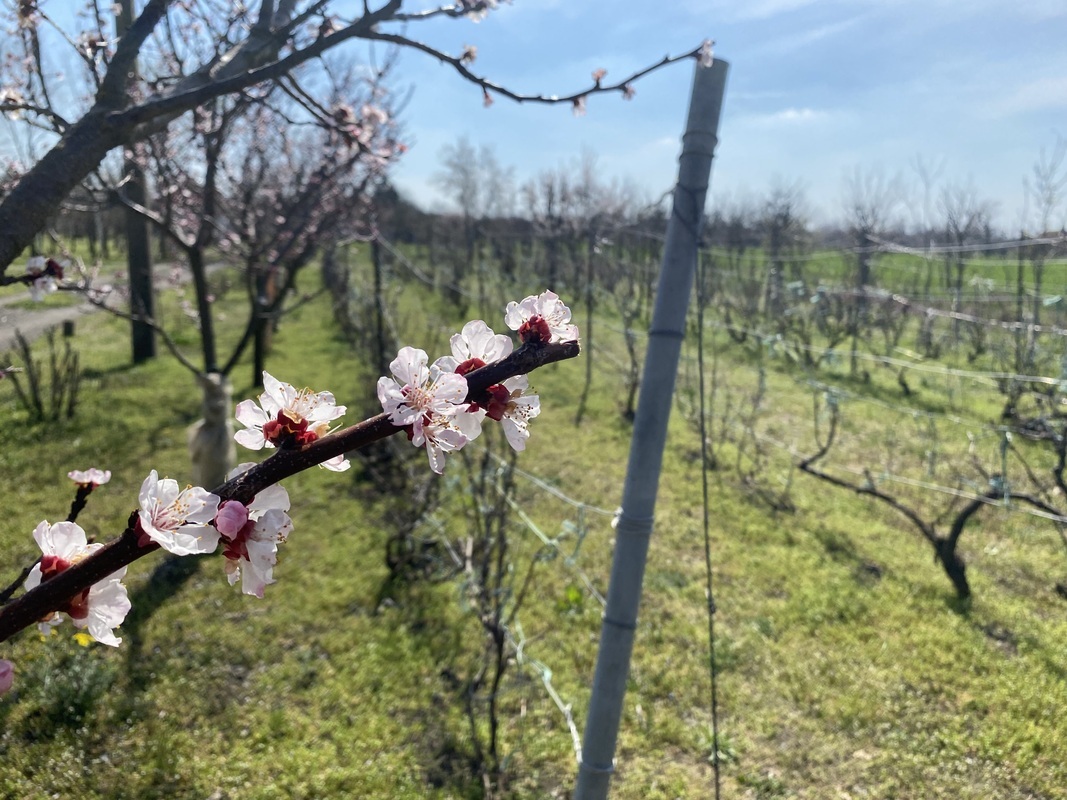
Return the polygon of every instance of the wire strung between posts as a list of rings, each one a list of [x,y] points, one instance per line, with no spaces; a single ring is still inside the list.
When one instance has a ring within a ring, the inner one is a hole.
[[[1003,371],[977,371],[934,365],[858,351],[854,355],[859,360],[907,369],[913,371],[984,382],[994,385],[996,381],[1006,381],[1047,385],[1059,387],[1065,381],[1061,378],[1046,376],[1035,376]],[[820,356],[836,356],[853,355],[850,351],[838,348],[830,348],[790,341],[781,338],[776,334],[761,330],[719,322],[708,321],[701,325],[719,330],[730,330],[750,335],[772,346],[777,344],[807,351]],[[621,328],[607,324],[603,326],[618,333],[626,333]],[[636,335],[647,335],[635,330]]]
[[[901,253],[919,256],[924,256],[931,253],[950,253],[983,252],[1012,249],[1023,247],[1039,245],[1055,245],[1067,243],[1067,235],[1062,234],[1052,237],[1034,237],[991,243],[981,243],[957,245],[933,245],[921,248],[907,246],[871,235],[866,236],[870,241],[874,242],[874,247],[854,248],[852,252],[886,252]]]
[[[1060,515],[1012,503],[1000,498],[990,498],[973,492],[920,480],[883,471],[873,475],[869,470],[859,469],[838,463],[831,466],[850,475],[867,479],[874,478],[875,482],[884,481],[896,483],[972,501],[977,501],[1013,513],[1019,513],[1048,520],[1061,525],[1067,525],[1067,516]],[[756,439],[788,453],[793,463],[798,463],[804,459],[797,451],[796,445],[787,443],[773,437],[751,430],[751,435]],[[731,423],[730,428],[741,430],[743,426]]]
[[[930,411],[911,407],[906,404],[893,404],[859,393],[853,392],[835,383],[830,383],[815,377],[809,370],[802,375],[791,376],[796,385],[804,388],[833,392],[839,399],[849,400],[880,407],[913,419],[942,420],[955,425],[968,427],[979,431],[980,436],[998,435],[1008,433],[1030,436],[1032,432],[1028,428],[972,418],[950,413]],[[592,343],[588,348],[601,354],[606,360],[611,361],[620,369],[624,367],[623,362],[606,349]],[[601,322],[601,326],[620,334],[626,333],[622,328]],[[691,354],[683,353],[681,358],[689,362],[697,361]],[[602,509],[586,506],[587,509],[603,514],[612,513]],[[643,334],[639,331],[635,331],[639,335]]]
[[[704,259],[698,259],[697,275],[698,367],[703,505],[703,526],[706,578],[707,615],[708,621],[710,697],[712,726],[712,760],[716,800],[720,800],[721,790],[720,760],[718,727],[718,677],[715,652],[714,618],[716,611],[713,589],[713,576],[711,556],[710,523],[708,438],[706,428],[706,417],[707,413],[704,386],[704,324],[705,274]]]
[[[839,348],[829,348],[778,339],[777,335],[754,329],[723,323],[708,323],[708,327],[745,333],[763,339],[769,344],[778,344],[822,355],[852,355],[861,360],[904,368],[914,371],[988,382],[993,383],[1000,380],[1058,386],[1063,382],[1060,378],[1045,376],[1033,376],[1001,371],[975,371],[913,362],[887,356],[881,356],[871,353],[858,352],[853,353]]]
[[[378,233],[374,236],[381,246],[385,249],[417,279],[430,288],[446,288],[456,292],[461,295],[472,299],[474,295],[455,284],[447,282],[436,282],[432,277],[425,274],[407,258],[391,243]]]

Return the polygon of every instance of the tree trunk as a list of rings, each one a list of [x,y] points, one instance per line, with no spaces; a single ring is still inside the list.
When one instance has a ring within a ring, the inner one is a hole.
[[[194,485],[209,487],[219,486],[226,481],[229,471],[235,466],[236,454],[234,437],[232,386],[229,380],[217,372],[197,377],[202,391],[202,408],[203,418],[188,428],[188,441],[192,470],[192,481]]]
[[[212,312],[207,281],[203,250],[199,248],[193,248],[188,251],[190,269],[192,273],[200,326],[202,355],[204,360],[204,372],[211,373],[218,371],[217,360],[217,351],[213,325]]]
[[[947,538],[942,538],[937,541],[936,548],[937,556],[946,574],[955,588],[958,599],[963,600],[970,599],[971,591],[966,575],[966,565],[956,551],[953,540]]]
[[[91,111],[69,128],[59,143],[50,151],[18,182],[0,205],[0,274],[33,240],[35,235],[44,228],[48,219],[86,175],[102,161],[108,152],[121,143],[121,135],[108,123],[104,111]]]

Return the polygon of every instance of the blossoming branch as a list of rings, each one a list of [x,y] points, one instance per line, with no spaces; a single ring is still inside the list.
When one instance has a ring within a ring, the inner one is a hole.
[[[215,552],[222,542],[226,576],[231,585],[240,580],[245,593],[263,597],[264,587],[272,583],[278,545],[286,541],[293,528],[288,493],[277,483],[285,478],[316,465],[337,472],[350,467],[344,454],[403,430],[413,446],[425,448],[432,471],[442,473],[448,456],[478,437],[486,420],[499,422],[510,445],[518,452],[526,448],[530,423],[540,412],[540,398],[531,392],[527,374],[545,365],[578,356],[578,328],[570,322],[570,310],[550,291],[507,305],[504,322],[518,335],[521,344],[516,350],[510,338],[494,332],[482,319],[469,322],[450,340],[452,354],[430,362],[426,351],[404,346],[376,387],[384,412],[347,428],[330,431],[330,424],[346,412],[329,392],[300,391],[266,373],[258,404],[248,399],[237,404],[236,419],[245,426],[234,438],[249,449],[275,448],[276,452],[259,464],[242,464],[232,471],[228,481],[211,492],[201,487],[180,488],[177,482],[151,471],[141,486],[138,509],[132,513],[121,536],[107,544],[89,543],[73,519],[53,525],[43,521],[33,533],[44,555],[28,574],[25,593],[0,607],[0,642],[34,623],[50,631],[66,616],[97,641],[116,646],[120,640],[114,632],[130,607],[122,581],[127,564],[161,547],[177,555]],[[78,487],[79,511],[92,488],[107,482],[111,474],[92,469],[69,474]]]

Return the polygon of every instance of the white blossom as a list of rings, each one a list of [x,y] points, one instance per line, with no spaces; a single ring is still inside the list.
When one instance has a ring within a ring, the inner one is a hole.
[[[81,486],[98,486],[106,484],[110,481],[112,474],[110,470],[102,470],[95,468],[91,468],[87,470],[75,470],[68,472],[68,478]]]
[[[219,497],[200,487],[189,487],[180,491],[177,482],[170,478],[159,479],[156,471],[152,470],[142,484],[139,495],[140,509],[138,526],[141,533],[164,549],[177,555],[186,555],[215,552],[220,534],[211,524],[217,512],[220,501]]]
[[[32,300],[36,302],[42,302],[45,296],[55,293],[59,288],[54,276],[46,271],[47,267],[46,259],[42,256],[33,256],[27,261],[26,274],[38,276],[29,285]]]
[[[414,446],[425,446],[433,472],[442,473],[447,453],[460,449],[475,435],[475,415],[466,414],[469,405],[464,402],[467,392],[467,382],[463,376],[447,370],[437,363],[429,366],[426,351],[404,346],[390,365],[392,378],[384,376],[379,379],[377,389],[379,400],[394,426],[411,427],[411,441]]]
[[[529,421],[541,413],[539,397],[533,394],[526,394],[529,384],[528,378],[524,374],[507,379],[502,383],[489,388],[490,400],[486,410],[489,417],[501,422],[507,441],[513,449],[519,452],[524,451],[529,434],[528,427]]]
[[[698,51],[697,57],[700,67],[705,68],[709,68],[714,64],[713,47],[714,42],[709,39],[705,39]]]
[[[264,391],[260,396],[258,406],[253,400],[244,400],[236,406],[236,419],[245,426],[245,430],[238,431],[234,437],[238,443],[250,449],[259,450],[265,447],[288,446],[303,446],[329,433],[329,423],[344,415],[346,407],[337,405],[333,394],[329,392],[313,393],[310,389],[296,390],[292,385],[279,381],[264,370],[263,375]],[[334,471],[346,471],[350,465],[344,456],[338,456],[320,464],[325,468]]]
[[[69,616],[76,627],[86,629],[93,639],[103,644],[117,647],[122,641],[113,632],[123,621],[131,606],[125,586],[120,582],[126,573],[126,566],[117,571],[78,594],[66,606],[39,623],[42,632],[48,632],[62,621],[61,612]],[[24,584],[26,589],[30,590],[72,566],[103,546],[98,543],[88,544],[84,530],[74,522],[61,522],[51,525],[43,520],[35,529],[33,535],[42,552],[42,558],[32,569]]]
[[[454,334],[450,340],[452,355],[439,358],[435,363],[443,369],[463,375],[472,370],[502,360],[512,353],[514,345],[510,338],[501,334],[497,334],[482,320],[474,320],[465,324],[460,333]]]
[[[505,311],[505,321],[510,329],[517,331],[522,341],[562,342],[577,341],[579,336],[578,327],[571,323],[571,311],[553,291],[547,291],[538,296],[528,296],[520,302],[509,302]]]

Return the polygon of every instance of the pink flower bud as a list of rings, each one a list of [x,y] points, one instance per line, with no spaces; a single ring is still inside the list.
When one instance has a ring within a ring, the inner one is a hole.
[[[222,502],[214,522],[216,529],[224,536],[231,539],[241,532],[248,521],[249,515],[248,509],[238,501],[231,500]]]

